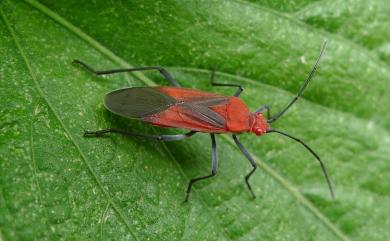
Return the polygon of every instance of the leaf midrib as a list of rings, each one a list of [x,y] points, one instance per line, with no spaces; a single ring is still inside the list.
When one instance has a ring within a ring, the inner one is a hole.
[[[45,6],[38,2],[34,0],[24,0],[30,5],[49,17],[75,34],[87,43],[89,44],[111,60],[117,63],[122,67],[128,68],[132,66],[123,59],[115,54],[97,41],[69,22]],[[259,163],[261,168],[267,173],[281,184],[285,189],[291,193],[293,197],[307,209],[330,230],[341,240],[349,240],[349,238],[344,234],[334,225],[307,199],[291,184],[265,163],[260,160],[257,156],[253,155],[254,159]],[[135,72],[133,75],[135,76],[146,84],[152,86],[157,85],[143,74]],[[230,144],[236,148],[234,142],[226,136],[222,135],[225,140]],[[184,176],[185,176],[184,172],[180,169]],[[81,153],[82,153],[79,147],[77,146]],[[168,152],[170,155],[172,154]]]

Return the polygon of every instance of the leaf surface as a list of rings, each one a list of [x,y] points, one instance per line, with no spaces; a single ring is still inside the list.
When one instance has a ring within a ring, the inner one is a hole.
[[[4,240],[65,239],[82,240],[319,240],[387,240],[389,236],[389,142],[389,83],[390,69],[378,53],[335,33],[330,34],[318,28],[327,29],[326,24],[310,26],[300,18],[258,4],[239,1],[209,2],[155,1],[136,3],[98,1],[84,5],[78,1],[30,1],[24,2],[1,2],[0,48],[1,58],[0,74],[2,91],[0,168],[0,237]],[[167,144],[112,135],[104,138],[82,138],[82,130],[115,127],[147,133],[175,133],[117,117],[104,110],[102,99],[105,93],[122,87],[166,84],[157,73],[129,75],[121,74],[98,78],[71,64],[73,59],[81,59],[99,69],[148,65],[165,65],[182,85],[230,95],[235,91],[228,88],[213,88],[209,86],[210,66],[217,65],[217,81],[242,84],[245,88],[242,98],[252,110],[267,102],[274,113],[291,99],[308,73],[325,36],[329,41],[329,47],[316,76],[304,96],[275,126],[303,139],[317,151],[325,161],[335,184],[336,200],[331,200],[318,164],[302,147],[286,139],[271,134],[258,139],[252,135],[239,136],[262,168],[250,179],[258,198],[252,201],[242,179],[251,167],[228,136],[220,135],[217,139],[220,163],[218,177],[196,185],[189,204],[182,204],[187,183],[191,178],[207,174],[210,167],[210,137],[199,133],[189,140]]]

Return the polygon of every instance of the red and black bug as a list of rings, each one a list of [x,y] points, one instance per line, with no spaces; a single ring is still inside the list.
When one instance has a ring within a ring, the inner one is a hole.
[[[85,131],[84,136],[101,136],[107,133],[115,133],[160,141],[175,141],[188,138],[199,132],[209,133],[211,137],[211,149],[212,169],[209,175],[191,179],[188,185],[185,201],[188,201],[192,186],[196,182],[216,175],[218,162],[215,135],[222,133],[231,133],[234,141],[241,151],[250,162],[253,168],[245,177],[246,184],[253,197],[256,197],[248,180],[256,169],[257,164],[250,154],[238,139],[237,134],[252,132],[258,136],[269,133],[277,133],[290,138],[302,144],[319,162],[327,182],[332,198],[334,195],[332,185],[324,164],[320,158],[309,146],[299,139],[279,130],[271,128],[270,124],[279,119],[299,98],[312,78],[318,66],[327,44],[325,41],[320,53],[310,73],[297,94],[282,111],[271,117],[269,105],[264,105],[252,113],[239,97],[243,90],[242,85],[232,84],[224,84],[214,82],[215,71],[212,72],[211,81],[212,86],[225,86],[238,88],[233,96],[225,96],[193,89],[183,88],[176,81],[164,68],[157,66],[96,71],[88,65],[78,60],[73,62],[81,65],[91,72],[97,75],[103,75],[124,72],[158,70],[172,86],[146,87],[140,87],[124,88],[110,92],[105,96],[104,105],[109,111],[126,118],[138,119],[156,126],[168,128],[180,128],[190,130],[187,134],[165,135],[151,135],[112,128],[95,131]],[[267,118],[262,114],[267,111]]]

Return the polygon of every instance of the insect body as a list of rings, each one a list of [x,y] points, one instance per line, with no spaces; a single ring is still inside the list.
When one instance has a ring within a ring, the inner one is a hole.
[[[172,86],[124,88],[110,92],[105,96],[104,105],[110,111],[118,115],[128,118],[138,119],[156,126],[170,128],[180,128],[189,130],[189,133],[172,135],[151,135],[112,128],[95,131],[85,131],[84,136],[101,136],[107,133],[115,133],[161,141],[175,141],[189,138],[198,132],[209,133],[211,138],[211,149],[212,169],[209,175],[191,179],[188,185],[185,201],[188,200],[193,184],[199,181],[216,175],[218,163],[215,134],[226,133],[231,133],[235,143],[252,165],[252,169],[245,177],[246,184],[253,197],[256,197],[248,180],[258,166],[255,161],[239,140],[237,135],[246,132],[250,132],[259,136],[268,133],[277,133],[297,141],[310,151],[319,162],[326,179],[332,197],[334,196],[331,182],[323,162],[320,158],[309,146],[299,139],[279,130],[271,128],[270,124],[278,119],[297,101],[312,78],[326,47],[326,40],[320,54],[308,77],[297,94],[282,111],[271,117],[270,109],[267,104],[252,112],[239,97],[243,90],[241,85],[216,83],[214,81],[215,71],[212,72],[211,80],[212,86],[225,86],[238,88],[233,96],[226,96],[192,89],[182,88],[166,70],[157,66],[96,71],[88,65],[78,60],[73,61],[83,66],[91,72],[97,75],[101,75],[125,72],[152,70],[157,70],[169,81]],[[262,114],[265,110],[267,118]]]
[[[217,133],[232,133],[253,132],[259,135],[265,133],[269,126],[261,112],[252,114],[242,100],[235,96],[229,97],[201,91],[176,87],[136,87],[134,88],[127,88],[114,91],[106,95],[104,103],[106,108],[112,112],[121,116],[129,118],[140,119],[153,125],[164,127],[169,127],[187,129],[198,132]]]

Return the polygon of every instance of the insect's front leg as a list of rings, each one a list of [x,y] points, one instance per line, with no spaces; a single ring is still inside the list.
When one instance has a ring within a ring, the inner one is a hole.
[[[249,190],[251,193],[253,198],[255,198],[256,197],[249,182],[249,179],[253,173],[254,173],[257,168],[257,163],[246,149],[241,143],[238,139],[236,135],[232,135],[233,138],[236,144],[244,155],[250,162],[253,168],[252,169],[245,177],[245,181]]]

